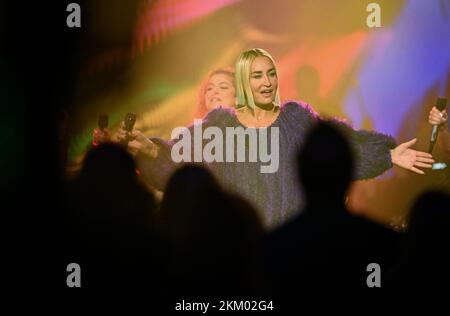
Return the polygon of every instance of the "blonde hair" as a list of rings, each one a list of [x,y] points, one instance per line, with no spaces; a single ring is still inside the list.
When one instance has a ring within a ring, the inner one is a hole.
[[[278,73],[273,57],[266,51],[260,48],[255,48],[242,52],[238,58],[235,65],[236,77],[236,91],[237,107],[249,106],[253,111],[256,106],[254,100],[253,94],[250,85],[250,79],[251,65],[255,58],[260,56],[269,58],[273,64],[275,69]],[[274,101],[273,102],[274,106],[279,108],[280,104],[279,88],[277,88]]]
[[[235,77],[235,73],[233,67],[224,67],[222,68],[218,68],[213,70],[209,72],[202,82],[200,88],[198,92],[197,100],[198,100],[197,104],[197,108],[194,114],[194,118],[202,118],[208,111],[205,98],[206,93],[208,84],[211,77],[217,74],[225,74],[231,77],[233,85],[234,87]]]

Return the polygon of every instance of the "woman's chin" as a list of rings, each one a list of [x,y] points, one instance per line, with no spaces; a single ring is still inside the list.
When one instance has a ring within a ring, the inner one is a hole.
[[[259,102],[255,102],[255,105],[260,108],[269,108],[273,106],[273,101],[275,100],[271,100],[269,101]]]
[[[208,111],[210,111],[220,107],[224,108],[231,107],[227,105],[222,103],[222,102],[219,103],[215,103],[211,105],[208,109]]]

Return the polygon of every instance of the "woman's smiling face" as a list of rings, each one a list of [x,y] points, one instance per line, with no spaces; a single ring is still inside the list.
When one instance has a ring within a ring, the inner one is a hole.
[[[250,85],[252,92],[255,104],[258,105],[267,105],[274,102],[278,86],[278,80],[276,70],[271,60],[267,57],[261,56],[257,56],[253,61],[251,66],[250,77]]]
[[[205,98],[205,102],[206,108],[209,112],[219,106],[230,107],[234,107],[235,101],[235,89],[233,79],[227,74],[222,73],[218,73],[211,76],[206,87]]]

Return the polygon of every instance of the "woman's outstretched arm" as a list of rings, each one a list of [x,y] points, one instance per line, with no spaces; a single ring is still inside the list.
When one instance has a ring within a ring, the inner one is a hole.
[[[354,152],[356,160],[356,170],[355,179],[366,179],[375,177],[381,174],[395,165],[419,174],[425,174],[420,168],[431,168],[434,161],[431,154],[410,148],[416,143],[416,139],[403,143],[397,146],[395,140],[390,136],[378,132],[361,130],[355,130],[343,122],[338,122],[333,122],[347,135]]]

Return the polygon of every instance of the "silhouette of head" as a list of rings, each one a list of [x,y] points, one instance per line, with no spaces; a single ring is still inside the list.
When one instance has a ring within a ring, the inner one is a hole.
[[[71,252],[88,267],[87,287],[98,289],[102,291],[118,293],[122,290],[131,291],[146,288],[154,278],[149,270],[153,261],[152,254],[153,233],[155,218],[154,212],[156,205],[153,195],[140,182],[135,170],[135,164],[132,157],[125,149],[118,145],[109,143],[105,143],[89,151],[86,157],[80,174],[71,187],[69,199],[69,208],[67,216],[67,228],[68,239],[72,245]]]
[[[262,225],[256,212],[251,205],[237,196],[233,196],[223,191],[210,173],[205,169],[192,165],[187,165],[175,172],[167,186],[161,208],[162,228],[169,244],[167,248],[171,251],[170,278],[176,285],[171,286],[170,291],[178,291],[198,294],[237,293],[252,291],[256,285],[258,277],[257,265],[259,252],[259,243],[263,233]]]
[[[161,204],[161,214],[163,223],[176,240],[184,239],[183,235],[188,224],[192,218],[194,210],[203,199],[211,199],[216,193],[221,191],[219,185],[211,174],[205,169],[199,166],[193,165],[185,165],[176,171],[170,179],[166,187],[164,197]]]
[[[136,180],[136,168],[135,163],[131,155],[124,149],[120,146],[112,143],[104,143],[88,152],[84,160],[83,167],[79,177],[85,181],[90,181],[94,182],[98,185],[115,186],[119,186],[124,182],[128,183]]]
[[[121,221],[125,218],[136,219],[136,224],[142,216],[147,217],[149,213],[154,206],[154,199],[152,195],[144,186],[137,176],[135,164],[131,155],[123,148],[117,144],[105,143],[89,151],[85,158],[83,166],[79,176],[75,182],[75,186],[74,197],[78,205],[90,219],[96,218],[102,225],[106,225],[106,219],[115,223],[114,225],[124,225]]]
[[[415,202],[410,214],[408,233],[415,243],[415,247],[424,247],[430,249],[430,247],[435,246],[441,247],[445,243],[450,242],[450,196],[444,192],[434,191],[424,192]]]
[[[195,201],[202,198],[207,198],[209,193],[216,191],[220,191],[220,186],[213,176],[205,169],[199,166],[193,165],[185,165],[174,173],[166,186],[164,198],[162,204],[162,209],[175,210],[183,207],[192,206]]]
[[[300,153],[298,161],[299,167],[299,175],[306,197],[306,201],[308,205],[328,205],[343,204],[346,192],[350,183],[352,177],[353,163],[353,159],[350,147],[347,141],[338,129],[330,123],[323,122],[319,122],[310,132]]]

